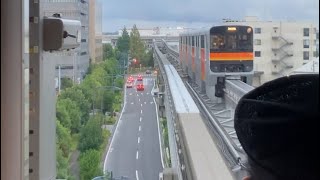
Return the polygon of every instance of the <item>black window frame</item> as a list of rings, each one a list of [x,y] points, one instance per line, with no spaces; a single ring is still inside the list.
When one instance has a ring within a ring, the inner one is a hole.
[[[305,37],[309,37],[310,35],[310,28],[303,28],[303,36]]]
[[[309,51],[303,51],[303,60],[310,60],[310,55]]]
[[[254,34],[261,34],[261,28],[259,27],[255,28],[254,29]]]
[[[254,51],[254,56],[257,57],[261,57],[261,51]]]

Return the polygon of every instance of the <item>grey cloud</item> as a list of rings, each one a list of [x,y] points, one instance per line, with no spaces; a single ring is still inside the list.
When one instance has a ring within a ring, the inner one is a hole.
[[[319,7],[319,0],[263,0],[241,0],[243,1],[225,0],[221,1],[215,0],[103,0],[103,21],[105,29],[111,29],[114,24],[107,23],[119,19],[124,19],[134,21],[141,20],[139,21],[159,22],[161,21],[187,23],[192,23],[196,22],[203,23],[213,23],[220,22],[224,18],[228,18],[241,20],[247,15],[255,15],[264,20],[279,20],[288,19],[317,21],[314,23],[318,23]]]

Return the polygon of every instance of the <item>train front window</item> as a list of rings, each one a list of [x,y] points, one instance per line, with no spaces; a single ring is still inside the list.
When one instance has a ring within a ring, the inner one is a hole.
[[[210,42],[211,51],[214,52],[235,52],[242,51],[249,52],[253,50],[252,36],[252,32],[248,32],[246,31],[247,27],[243,27],[239,28],[235,31],[228,31],[223,27],[219,27],[211,31]]]

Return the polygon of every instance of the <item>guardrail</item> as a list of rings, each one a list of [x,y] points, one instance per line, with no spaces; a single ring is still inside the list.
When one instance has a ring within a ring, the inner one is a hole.
[[[161,74],[166,85],[165,86],[165,96],[166,100],[165,101],[165,105],[166,107],[170,107],[169,112],[167,109],[166,112],[167,119],[168,133],[169,143],[170,149],[171,167],[176,170],[178,177],[179,180],[182,180],[181,164],[179,158],[179,153],[177,147],[176,136],[175,134],[176,130],[175,128],[176,126],[174,122],[174,117],[176,117],[176,113],[175,108],[173,104],[171,94],[168,85],[168,80],[166,74],[165,75],[164,65],[161,59],[165,59],[165,58],[160,51],[157,46],[157,45],[154,44],[154,49],[156,57],[157,62],[158,62]],[[156,43],[158,42],[153,42]]]

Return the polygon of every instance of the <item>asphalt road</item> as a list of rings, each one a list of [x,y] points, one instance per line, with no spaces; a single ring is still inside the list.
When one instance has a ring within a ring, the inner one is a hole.
[[[154,78],[150,75],[144,75],[143,82],[145,89],[144,91],[137,91],[135,87],[131,88],[126,88],[125,105],[121,115],[108,151],[105,161],[104,170],[112,171],[114,177],[119,177],[123,176],[128,177],[129,180],[156,180],[159,178],[159,174],[163,168],[160,151],[158,125],[156,107],[151,92],[154,85]],[[137,81],[135,76],[135,85],[141,83],[141,81]]]

